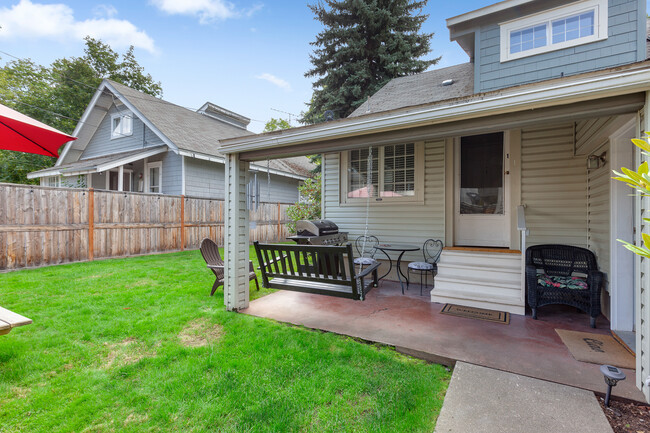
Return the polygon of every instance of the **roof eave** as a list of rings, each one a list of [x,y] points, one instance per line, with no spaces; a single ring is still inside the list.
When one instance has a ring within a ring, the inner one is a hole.
[[[407,111],[401,110],[397,113],[382,117],[345,119],[333,125],[317,128],[298,129],[298,131],[284,130],[282,135],[259,135],[249,139],[239,138],[223,140],[219,150],[223,154],[235,153],[316,142],[322,140],[328,140],[392,130],[442,123],[492,115],[505,114],[522,110],[568,104],[587,100],[650,90],[650,66],[639,70],[618,72],[603,76],[591,77],[580,80],[523,90],[522,91],[483,97],[471,96],[468,101],[451,105],[436,106]]]
[[[453,17],[447,19],[446,22],[448,28],[489,15],[501,12],[508,9],[535,1],[536,0],[505,0],[500,2],[472,11]]]

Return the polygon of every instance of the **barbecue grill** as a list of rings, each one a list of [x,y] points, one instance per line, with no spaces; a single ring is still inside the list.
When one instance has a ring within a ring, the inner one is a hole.
[[[347,232],[339,232],[338,226],[333,222],[329,220],[300,220],[296,222],[296,235],[287,238],[299,244],[322,245],[340,245],[346,243],[348,239]]]

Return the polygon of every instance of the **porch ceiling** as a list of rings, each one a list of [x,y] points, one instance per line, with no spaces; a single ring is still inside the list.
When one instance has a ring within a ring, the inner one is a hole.
[[[630,94],[568,104],[521,111],[510,113],[429,125],[356,135],[333,139],[325,139],[282,146],[271,147],[241,152],[239,157],[243,160],[256,161],[271,158],[281,158],[322,153],[336,152],[375,145],[385,145],[406,141],[416,141],[463,135],[468,135],[520,128],[535,125],[539,125],[634,113],[641,109],[645,103],[645,93],[632,93]]]

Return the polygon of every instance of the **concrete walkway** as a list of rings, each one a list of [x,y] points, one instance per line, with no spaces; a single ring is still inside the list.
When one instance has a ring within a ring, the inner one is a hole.
[[[465,433],[470,432],[493,433],[552,433],[571,432],[612,433],[612,430],[593,393],[589,391],[466,363],[457,362],[436,427],[435,433]]]

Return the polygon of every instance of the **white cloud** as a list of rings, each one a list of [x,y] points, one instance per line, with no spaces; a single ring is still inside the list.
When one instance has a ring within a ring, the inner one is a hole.
[[[234,4],[225,0],[150,0],[150,3],[164,12],[171,15],[179,15],[198,16],[200,24],[206,24],[218,20],[222,20],[244,16],[249,17],[263,8],[263,4],[257,4],[247,9],[241,10],[237,10]]]
[[[117,15],[118,11],[117,10],[113,5],[102,4],[95,6],[93,9],[93,14],[98,17],[104,17],[111,18]]]
[[[263,74],[257,76],[254,78],[265,80],[285,90],[290,91],[291,89],[291,85],[286,81],[271,74],[267,73],[263,73]]]
[[[220,19],[226,19],[236,17],[237,13],[233,4],[229,2],[222,0],[152,0],[151,3],[163,11],[171,15],[183,15],[198,16],[201,23],[205,23]]]
[[[76,21],[74,17],[74,11],[65,4],[45,4],[33,3],[29,0],[20,0],[19,3],[9,8],[0,8],[0,39],[7,38],[20,38],[68,40],[80,40],[86,36],[100,39],[115,48],[121,48],[131,45],[155,53],[154,41],[144,31],[139,29],[129,21],[112,18],[116,10],[112,6],[104,8],[104,13],[107,18],[98,18]]]

